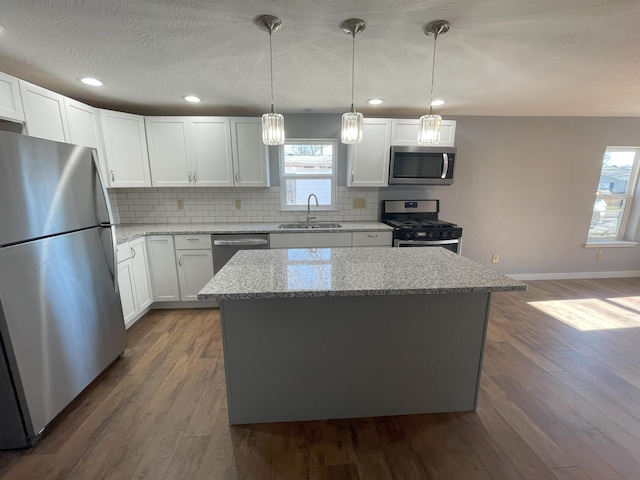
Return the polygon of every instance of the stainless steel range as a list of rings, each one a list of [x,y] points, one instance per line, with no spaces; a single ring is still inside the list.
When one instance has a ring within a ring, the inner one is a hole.
[[[415,200],[411,201],[401,200],[387,200],[382,202],[381,215],[381,221],[395,228],[393,245],[397,247],[423,247],[440,246],[448,249],[456,253],[461,253],[461,244],[462,228],[452,223],[438,220],[439,206],[439,200]]]

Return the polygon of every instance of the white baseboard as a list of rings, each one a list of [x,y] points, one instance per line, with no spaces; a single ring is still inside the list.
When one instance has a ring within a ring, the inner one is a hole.
[[[520,274],[508,274],[506,275],[518,281],[535,280],[548,280],[571,279],[611,278],[640,277],[640,271],[602,271],[600,272],[580,272],[558,273]]]

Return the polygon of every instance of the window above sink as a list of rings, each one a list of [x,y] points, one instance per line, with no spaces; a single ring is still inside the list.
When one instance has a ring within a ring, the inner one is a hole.
[[[288,139],[283,146],[279,147],[281,198],[281,210],[306,210],[309,196],[314,193],[318,199],[318,207],[314,201],[311,207],[312,211],[337,210],[337,139]]]

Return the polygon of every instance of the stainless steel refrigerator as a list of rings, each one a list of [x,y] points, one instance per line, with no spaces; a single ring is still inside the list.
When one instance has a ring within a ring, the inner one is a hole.
[[[34,445],[47,425],[59,413],[107,367],[122,354],[126,346],[126,335],[117,284],[114,227],[105,187],[101,180],[91,149],[0,131],[0,448],[16,448]]]

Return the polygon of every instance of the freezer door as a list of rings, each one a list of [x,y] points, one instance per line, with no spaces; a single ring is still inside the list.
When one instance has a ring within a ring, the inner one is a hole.
[[[30,435],[36,435],[74,398],[112,362],[125,350],[126,336],[119,295],[114,289],[113,268],[111,253],[105,250],[104,245],[111,242],[111,229],[98,227],[90,229],[13,246],[0,248],[0,294],[2,310],[0,314],[0,330],[21,407],[29,422],[26,426]]]
[[[77,230],[105,223],[111,223],[108,207],[98,176],[98,172],[93,157],[93,150],[87,148],[0,131],[0,226],[0,246]]]

